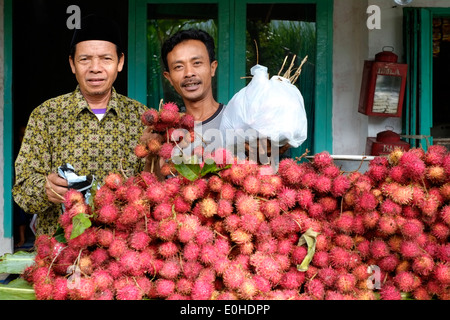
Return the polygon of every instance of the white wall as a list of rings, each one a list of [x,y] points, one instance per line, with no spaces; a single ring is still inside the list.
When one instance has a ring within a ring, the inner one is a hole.
[[[333,65],[333,153],[356,155],[363,154],[365,150],[365,142],[367,137],[374,137],[378,132],[390,129],[401,134],[402,126],[401,118],[368,117],[357,112],[358,107],[363,64],[365,60],[373,59],[377,53],[382,51],[384,46],[394,46],[394,51],[399,57],[399,63],[403,63],[403,7],[395,5],[394,0],[335,0],[334,12]],[[366,10],[369,5],[378,5],[381,10],[381,29],[369,30],[366,26],[367,15]],[[450,7],[450,0],[415,0],[408,6],[421,7]]]
[[[343,155],[364,154],[368,128],[368,117],[358,112],[359,95],[362,75],[363,61],[368,57],[368,30],[366,26],[367,14],[366,16],[367,0],[335,0],[334,11],[333,50],[333,116],[332,120],[333,132],[333,153]]]

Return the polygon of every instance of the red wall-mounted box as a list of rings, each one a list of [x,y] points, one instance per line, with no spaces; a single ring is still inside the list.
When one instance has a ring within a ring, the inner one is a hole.
[[[394,117],[401,117],[402,113],[402,109],[406,84],[407,68],[407,64],[402,64],[380,61],[369,61],[365,60],[364,66],[359,105],[358,112],[371,116]]]

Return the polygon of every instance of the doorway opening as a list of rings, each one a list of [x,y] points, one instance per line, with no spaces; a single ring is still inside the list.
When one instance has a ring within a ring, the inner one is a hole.
[[[448,89],[448,75],[450,72],[450,16],[445,17],[435,17],[433,20],[433,126],[431,130],[434,144],[445,145],[450,151],[450,93]]]
[[[11,133],[13,140],[13,159],[15,160],[20,150],[21,140],[30,115],[34,108],[51,98],[74,91],[77,84],[76,80],[70,69],[68,58],[73,31],[67,27],[66,21],[70,16],[66,9],[74,3],[70,0],[14,0],[12,4],[13,38],[12,94],[13,108],[13,129]],[[128,40],[128,1],[118,0],[100,0],[96,1],[80,0],[75,3],[80,8],[81,17],[93,13],[111,16],[119,25],[122,31],[122,41],[126,44]],[[30,223],[33,216],[24,212],[13,201],[12,216],[13,228],[12,228],[15,250],[32,248],[34,242],[34,233],[30,227]],[[127,94],[126,64],[124,69],[117,79],[114,85],[116,91],[122,94]],[[125,45],[125,56],[127,54]]]

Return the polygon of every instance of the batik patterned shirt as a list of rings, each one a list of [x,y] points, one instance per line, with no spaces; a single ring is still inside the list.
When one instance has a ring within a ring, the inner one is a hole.
[[[12,191],[15,202],[26,212],[32,214],[37,214],[36,234],[53,234],[58,225],[58,219],[62,211],[62,206],[49,202],[45,192],[46,176],[52,172],[57,173],[58,167],[64,164],[69,164],[73,166],[77,175],[82,176],[92,174],[100,185],[110,172],[124,173],[128,176],[136,175],[144,169],[144,160],[136,158],[134,149],[144,128],[141,119],[142,113],[147,109],[145,105],[117,93],[114,88],[104,116],[100,122],[92,111],[78,86],[75,91],[46,101],[35,109],[31,113],[19,153],[15,163],[16,180]]]

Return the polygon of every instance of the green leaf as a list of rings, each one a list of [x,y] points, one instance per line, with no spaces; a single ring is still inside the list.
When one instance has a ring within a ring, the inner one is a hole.
[[[300,246],[306,243],[307,245],[307,254],[304,259],[300,265],[297,265],[297,270],[302,271],[304,272],[308,270],[310,262],[311,262],[313,257],[315,253],[316,241],[316,239],[319,234],[318,232],[313,231],[313,229],[309,228],[300,238],[297,245]]]
[[[211,161],[205,161],[205,162],[201,170],[201,176],[205,176],[205,175],[210,173],[214,173],[218,171],[218,168],[215,162],[214,161],[210,162]]]
[[[13,254],[8,253],[1,257],[0,258],[0,273],[15,274],[22,274],[25,269],[29,266],[33,265],[36,253],[34,252],[19,251]]]
[[[55,233],[54,236],[55,239],[60,243],[67,243],[67,239],[65,237],[64,229],[60,226],[58,226],[58,228]]]
[[[0,300],[36,300],[35,292],[31,284],[22,278],[18,278],[14,280],[5,285],[0,284]]]
[[[178,172],[183,176],[189,180],[192,181],[196,180],[199,176],[201,169],[199,164],[189,164],[181,163],[179,164],[175,164],[175,167]]]
[[[84,213],[80,213],[78,214],[72,218],[73,228],[71,234],[70,239],[74,239],[80,235],[88,228],[92,225],[92,223],[90,219],[90,216]]]

